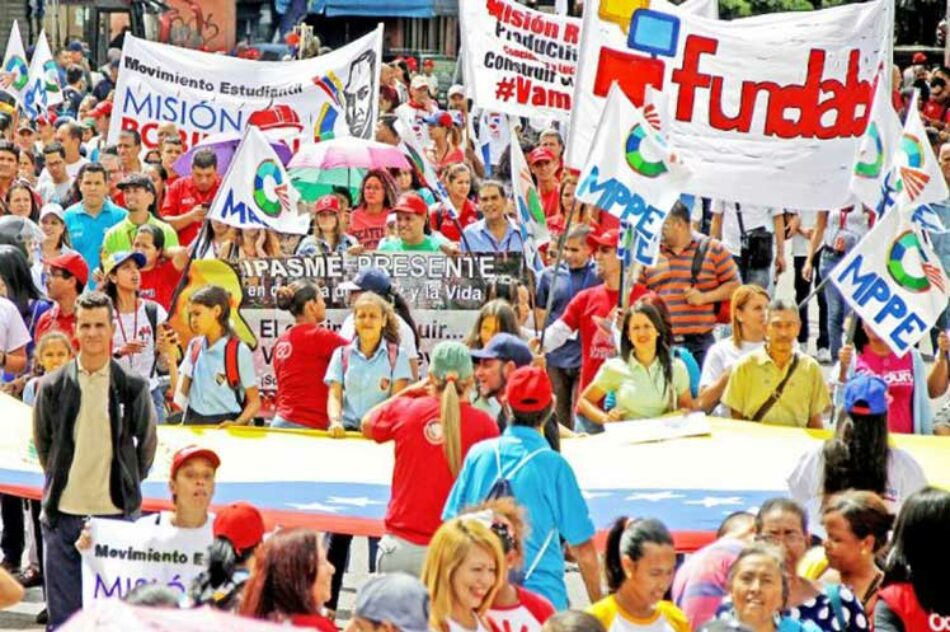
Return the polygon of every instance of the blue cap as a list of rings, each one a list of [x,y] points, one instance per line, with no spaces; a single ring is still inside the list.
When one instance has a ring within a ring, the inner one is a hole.
[[[887,393],[887,383],[877,375],[863,374],[858,374],[846,383],[844,394],[844,404],[846,412],[867,415],[874,415],[886,413],[888,408]]]
[[[367,268],[360,271],[353,280],[342,283],[339,287],[345,290],[356,291],[369,291],[384,297],[390,293],[392,289],[392,282],[388,274],[383,270],[379,268]]]
[[[393,573],[372,578],[359,590],[353,611],[356,616],[380,623],[388,622],[402,632],[427,632],[429,628],[430,597],[427,590],[420,580],[405,573]]]
[[[71,52],[83,52],[84,48],[81,42],[76,40],[72,40],[66,47],[67,50]]]
[[[528,366],[533,360],[533,356],[527,344],[516,336],[508,333],[500,333],[493,336],[485,348],[471,351],[471,356],[476,359],[499,359],[505,361],[513,361],[517,367]]]

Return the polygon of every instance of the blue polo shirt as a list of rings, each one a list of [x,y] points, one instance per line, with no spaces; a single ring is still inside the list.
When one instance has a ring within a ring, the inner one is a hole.
[[[564,577],[565,563],[558,536],[562,537],[571,545],[582,544],[594,536],[595,528],[573,471],[564,457],[550,449],[542,434],[532,427],[509,426],[500,438],[479,442],[471,448],[449,496],[443,514],[444,519],[456,517],[464,508],[482,503],[497,478],[496,445],[500,454],[501,467],[513,490],[515,499],[525,510],[530,528],[525,543],[524,572],[536,564],[535,569],[525,581],[525,587],[543,595],[560,611],[569,607]],[[508,475],[524,457],[541,450],[512,475]]]
[[[506,234],[499,242],[486,226],[486,221],[482,219],[466,227],[463,232],[464,239],[461,240],[460,246],[462,250],[478,253],[521,253],[524,249],[524,244],[520,233],[513,223],[509,220]]]
[[[583,268],[573,269],[562,263],[558,271],[558,278],[554,293],[552,307],[544,326],[547,327],[560,318],[573,297],[582,290],[601,284],[603,282],[597,277],[595,264],[590,261]],[[545,356],[547,364],[554,367],[564,369],[573,369],[581,367],[581,344],[579,338],[575,337]],[[547,306],[553,275],[553,266],[544,269],[538,280],[536,295],[536,306],[542,310]]]
[[[209,347],[205,338],[201,337],[198,342],[189,344],[180,368],[181,374],[192,379],[188,397],[189,402],[188,406],[197,413],[208,416],[233,413],[240,414],[243,409],[236,395],[227,382],[225,368],[225,353],[228,337],[224,336]],[[252,352],[242,341],[238,346],[238,369],[241,385],[239,389],[242,399],[247,388],[258,387]],[[191,344],[200,344],[200,349],[196,362],[192,364]]]
[[[372,407],[390,397],[394,382],[404,379],[410,380],[412,376],[407,353],[400,346],[395,356],[395,362],[390,361],[389,346],[384,339],[370,358],[365,357],[359,349],[359,339],[355,338],[351,343],[335,350],[328,366],[324,381],[328,386],[335,382],[343,384],[343,426],[351,431],[359,429],[361,420]],[[344,349],[349,349],[348,366],[344,376],[343,361]]]
[[[100,251],[103,245],[106,232],[127,217],[127,211],[106,199],[98,215],[94,217],[86,211],[83,202],[78,202],[65,211],[65,224],[68,231],[73,249],[79,252],[89,267],[89,281],[87,285],[88,289],[94,289],[93,272],[100,264]]]

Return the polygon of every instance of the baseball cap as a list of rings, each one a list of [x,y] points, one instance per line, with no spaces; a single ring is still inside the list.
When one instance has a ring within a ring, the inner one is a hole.
[[[925,53],[921,52],[916,52],[912,57],[912,64],[919,64],[926,63],[927,57]]]
[[[439,110],[428,116],[423,118],[423,121],[428,125],[433,126],[435,125],[443,127],[451,127],[456,126],[456,121],[450,112],[442,110]]]
[[[28,130],[35,133],[36,132],[36,128],[32,121],[25,117],[21,117],[18,125],[17,130],[18,131]]]
[[[557,158],[549,149],[541,147],[537,147],[529,154],[528,161],[532,165],[538,162],[545,161],[553,161]]]
[[[108,117],[112,116],[113,104],[111,101],[103,101],[96,105],[93,109],[89,111],[89,116],[93,118]]]
[[[93,117],[87,117],[81,120],[81,126],[94,130],[96,127],[96,119]]]
[[[619,231],[615,229],[611,229],[597,233],[592,233],[587,236],[588,244],[591,248],[595,249],[599,246],[604,246],[612,248],[617,248],[619,243]]]
[[[263,539],[265,528],[262,516],[258,509],[246,502],[238,502],[225,507],[217,513],[213,526],[213,534],[215,538],[222,537],[229,541],[239,556],[258,545]]]
[[[420,580],[405,573],[393,573],[372,578],[361,588],[357,596],[353,611],[354,615],[375,622],[388,622],[403,632],[427,632],[429,628],[429,606],[430,598],[427,590]]]
[[[472,376],[474,371],[471,356],[471,350],[465,345],[456,341],[443,341],[436,345],[430,356],[429,373],[442,381],[450,374],[454,374],[458,379],[465,380]]]
[[[405,193],[400,196],[392,211],[396,213],[407,213],[424,216],[428,215],[428,206],[424,200],[418,194],[412,193]]]
[[[143,173],[135,172],[127,174],[116,186],[121,190],[132,187],[143,188],[153,193],[155,192],[154,188],[154,184],[149,176]]]
[[[887,394],[887,383],[879,376],[864,374],[858,374],[848,381],[845,387],[844,398],[844,404],[846,412],[868,415],[874,415],[886,413],[888,407]]]
[[[513,410],[521,412],[538,412],[544,410],[553,400],[552,386],[546,372],[538,367],[529,365],[518,368],[509,377],[507,381],[506,393],[508,402]]]
[[[415,75],[412,79],[410,83],[410,89],[416,89],[424,87],[428,89],[429,88],[429,84],[426,78],[420,75]]]
[[[67,252],[56,257],[46,260],[46,264],[50,267],[67,271],[84,285],[88,282],[88,277],[89,273],[87,264],[80,254],[73,252]]]
[[[71,52],[83,52],[84,49],[82,44],[80,41],[74,40],[67,45],[66,49]]]
[[[314,206],[314,214],[327,211],[339,213],[341,210],[339,199],[335,195],[329,194],[321,197],[317,200]]]
[[[195,445],[190,445],[180,449],[173,455],[170,472],[170,478],[174,479],[177,472],[185,463],[191,459],[200,457],[209,460],[215,470],[220,466],[220,458],[213,450]]]
[[[465,97],[466,93],[464,86],[457,84],[453,84],[449,89],[447,93],[447,97],[451,97],[457,94]]]
[[[383,270],[379,268],[367,268],[360,271],[353,280],[342,283],[339,287],[345,290],[354,291],[370,291],[383,296],[389,294],[392,288],[392,282],[388,274]]]
[[[104,275],[108,275],[112,271],[123,264],[130,259],[134,260],[139,269],[145,266],[146,262],[146,256],[140,252],[130,251],[118,251],[104,258],[101,265]]]
[[[50,215],[55,215],[60,221],[65,222],[65,211],[61,205],[54,203],[48,203],[41,208],[39,218],[41,222],[44,217]]]
[[[423,67],[434,66],[434,62],[432,58],[428,58],[423,61]]]
[[[477,359],[500,359],[504,361],[513,361],[519,367],[528,365],[533,361],[533,356],[527,344],[515,335],[507,333],[499,333],[492,337],[487,346],[482,349],[470,351],[470,355]]]

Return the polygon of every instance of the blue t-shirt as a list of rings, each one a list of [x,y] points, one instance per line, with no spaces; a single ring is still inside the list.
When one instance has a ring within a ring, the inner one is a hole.
[[[372,407],[390,397],[394,383],[399,380],[408,380],[412,377],[407,354],[402,348],[396,345],[395,363],[391,363],[389,345],[385,340],[380,343],[372,357],[366,358],[359,349],[359,341],[358,337],[344,347],[340,347],[335,350],[329,364],[324,381],[328,386],[335,382],[343,384],[343,426],[351,431],[359,429],[361,420]],[[344,376],[343,355],[345,349],[349,349],[348,365]]]
[[[127,215],[127,211],[106,199],[98,215],[94,217],[86,212],[83,202],[78,202],[65,211],[65,222],[70,238],[72,246],[84,259],[89,269],[89,280],[86,286],[90,289],[95,289],[96,284],[93,280],[93,271],[100,266],[100,253],[106,232],[113,226],[125,219]]]
[[[591,261],[585,267],[570,270],[564,263],[560,267],[551,310],[544,325],[546,328],[559,319],[574,296],[581,291],[602,283],[596,274],[596,267]],[[575,337],[545,356],[547,364],[554,367],[564,369],[575,369],[581,367],[581,344],[579,338]],[[536,306],[541,309],[546,308],[553,275],[553,267],[548,267],[542,273],[538,281],[536,296]]]
[[[202,337],[196,342],[189,344],[180,368],[182,376],[190,377],[192,381],[188,397],[188,407],[201,415],[209,416],[233,413],[240,414],[243,408],[234,391],[228,384],[225,371],[225,353],[228,337],[223,336],[209,348],[206,340]],[[245,390],[258,386],[251,350],[241,341],[238,346],[238,367],[240,379],[239,391],[243,401]],[[192,363],[191,344],[199,344],[201,349],[194,365]]]
[[[521,253],[524,249],[524,244],[520,233],[512,222],[508,221],[508,227],[505,235],[499,242],[488,229],[484,219],[467,226],[463,231],[464,238],[460,243],[462,251],[470,251],[474,253]]]
[[[571,545],[580,545],[594,536],[595,528],[573,471],[563,456],[551,450],[542,434],[535,429],[521,426],[509,426],[500,438],[480,442],[471,448],[449,496],[443,514],[444,519],[454,518],[465,508],[482,502],[499,476],[496,460],[496,446],[500,455],[501,467],[512,488],[515,499],[525,510],[530,530],[525,540],[524,569],[526,573],[534,565],[534,570],[525,578],[524,587],[545,596],[559,611],[568,608],[568,600],[564,577],[565,565],[560,543],[561,536]],[[509,476],[523,458],[536,451],[535,455],[513,474]]]

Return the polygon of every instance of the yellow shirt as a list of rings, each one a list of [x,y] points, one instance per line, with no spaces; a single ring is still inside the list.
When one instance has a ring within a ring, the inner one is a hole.
[[[616,406],[624,411],[624,419],[643,419],[657,417],[677,408],[679,396],[689,390],[689,378],[687,369],[683,361],[677,358],[672,358],[672,387],[667,388],[660,361],[655,358],[649,367],[644,367],[631,352],[629,360],[625,361],[619,357],[606,360],[597,373],[592,383],[605,393],[616,392]]]
[[[819,365],[812,357],[799,353],[797,368],[786,384],[778,401],[770,408],[761,421],[766,424],[805,427],[812,416],[820,414],[830,405],[831,399]],[[755,351],[739,361],[734,368],[722,397],[722,404],[738,412],[746,419],[751,419],[778,386],[791,366],[791,362],[783,369],[779,369],[768,354],[766,348]]]
[[[62,513],[72,515],[108,515],[122,513],[111,501],[110,483],[113,455],[109,411],[110,366],[108,362],[101,368],[93,372],[84,370],[81,355],[77,362],[79,384],[81,392],[80,407],[73,431],[75,449],[66,484],[59,501],[59,509]]]
[[[616,600],[613,594],[588,607],[587,611],[600,621],[607,632],[690,632],[689,622],[684,613],[671,602],[667,601],[661,601],[656,604],[654,615],[649,618],[637,618],[622,610]]]

